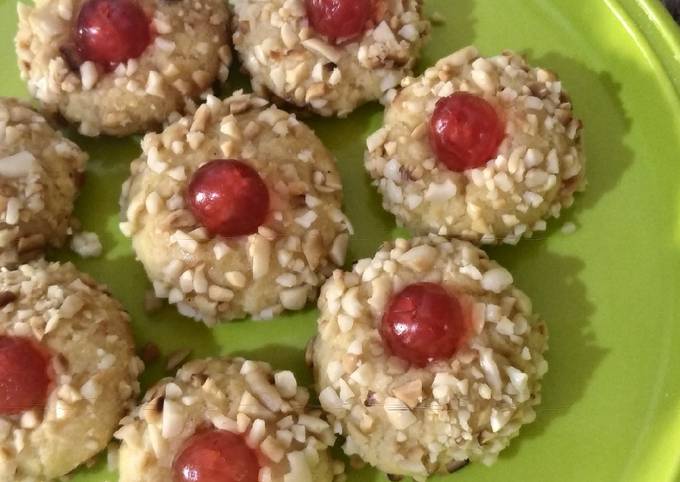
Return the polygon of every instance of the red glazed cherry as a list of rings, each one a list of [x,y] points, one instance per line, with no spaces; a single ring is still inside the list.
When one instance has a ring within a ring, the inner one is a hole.
[[[185,444],[173,463],[173,482],[258,482],[258,476],[260,468],[256,452],[248,447],[242,436],[226,431],[211,430],[193,435]]]
[[[83,60],[89,60],[109,68],[117,64],[140,56],[151,42],[151,32],[150,21],[143,10],[135,0],[87,0],[81,8],[77,21],[75,43]]]
[[[269,192],[263,180],[253,168],[238,160],[217,159],[207,163],[195,172],[188,187],[187,202],[192,212],[202,225],[212,233],[227,237],[251,234],[257,232],[258,227],[264,222],[269,210]]]
[[[47,399],[50,382],[49,357],[46,352],[30,339],[20,337],[0,336],[0,415],[15,415],[34,408],[40,409],[44,407]]]
[[[334,42],[341,40],[349,40],[358,37],[366,30],[367,24],[372,16],[374,7],[373,0],[306,0],[307,14],[312,28],[319,33],[327,37]]]
[[[462,344],[467,335],[467,324],[463,308],[458,299],[438,284],[424,282],[410,285],[392,298],[382,319],[381,334],[384,341],[393,354],[417,366],[424,366],[432,361],[450,358]]]
[[[430,123],[430,142],[437,158],[451,170],[459,172],[484,166],[488,161],[496,156],[499,147],[505,135],[505,127],[495,108],[481,97],[468,93],[458,92],[437,101]]]

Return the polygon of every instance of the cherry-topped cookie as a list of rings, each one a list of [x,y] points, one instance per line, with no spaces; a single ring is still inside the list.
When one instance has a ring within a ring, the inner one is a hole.
[[[270,318],[284,310],[299,310],[315,297],[317,288],[334,269],[344,263],[350,226],[341,209],[342,187],[334,159],[311,130],[291,115],[269,104],[266,100],[238,92],[224,101],[211,97],[190,117],[185,117],[169,126],[161,134],[149,133],[142,142],[143,157],[133,162],[131,177],[122,190],[123,232],[132,237],[133,247],[153,283],[157,296],[177,305],[181,313],[211,324],[249,315],[259,318]]]
[[[547,347],[546,327],[532,311],[530,299],[513,285],[513,276],[471,243],[434,236],[385,243],[372,259],[359,260],[350,272],[337,271],[323,287],[319,301],[318,333],[309,348],[321,404],[346,439],[344,448],[347,455],[356,455],[385,473],[423,481],[431,474],[453,472],[471,460],[491,464],[525,423],[535,419],[535,407],[540,401],[541,380],[548,367],[543,355]]]
[[[299,386],[294,374],[289,371],[275,372],[267,363],[240,359],[213,358],[192,361],[181,367],[175,377],[163,379],[148,391],[141,403],[130,416],[123,418],[121,429],[115,434],[122,442],[119,459],[121,482],[339,482],[345,478],[343,464],[332,459],[329,449],[336,440],[331,427],[322,417],[321,411],[308,406],[309,394],[306,388]]]
[[[135,356],[128,315],[106,290],[88,276],[78,272],[73,265],[40,261],[14,270],[0,269],[0,480],[22,482],[53,480],[63,476],[89,460],[108,445],[121,417],[139,390],[137,378],[144,364]]]
[[[82,134],[92,136],[103,134],[121,136],[158,127],[174,113],[192,110],[199,96],[210,88],[216,79],[227,80],[232,53],[228,44],[228,12],[224,2],[217,0],[195,2],[191,0],[78,0],[65,2],[60,0],[41,0],[32,7],[22,3],[18,4],[19,22],[16,45],[22,79],[27,81],[29,90],[48,111],[60,114],[69,121],[77,124]]]
[[[234,14],[234,45],[251,77],[254,90],[261,94],[271,93],[276,97],[299,107],[304,107],[322,115],[344,117],[363,103],[389,96],[404,76],[410,74],[429,30],[429,24],[422,14],[422,0],[276,0],[268,2],[253,0],[230,0]]]
[[[431,233],[462,238],[474,242],[516,244],[521,238],[546,229],[546,218],[559,216],[562,210],[573,203],[575,193],[585,188],[585,159],[581,144],[581,122],[575,118],[570,100],[557,76],[548,70],[530,67],[522,57],[509,52],[490,58],[481,57],[475,48],[467,47],[441,60],[420,77],[403,79],[402,89],[387,108],[383,127],[368,138],[365,165],[383,197],[383,206],[396,215],[398,222],[417,233]]]

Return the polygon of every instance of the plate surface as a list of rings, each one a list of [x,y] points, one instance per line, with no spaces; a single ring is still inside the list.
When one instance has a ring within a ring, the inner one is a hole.
[[[680,287],[680,202],[680,34],[657,0],[427,0],[428,13],[440,12],[447,20],[436,27],[421,64],[423,68],[455,49],[474,42],[488,56],[509,48],[526,54],[531,61],[559,72],[585,125],[585,147],[588,158],[589,189],[561,220],[553,221],[545,238],[523,241],[518,247],[491,248],[490,253],[514,273],[517,284],[529,293],[551,329],[550,371],[544,383],[544,402],[539,408],[537,422],[527,427],[494,467],[470,466],[454,476],[433,478],[437,482],[497,481],[550,482],[669,482],[680,480],[680,318],[678,294]],[[315,310],[283,317],[270,323],[240,322],[209,329],[181,317],[169,307],[152,316],[145,314],[142,301],[149,286],[141,266],[134,261],[129,242],[119,234],[117,199],[131,159],[139,153],[138,138],[119,140],[74,138],[91,156],[88,178],[76,210],[86,229],[98,232],[106,251],[100,259],[74,262],[109,286],[132,314],[138,347],[153,340],[166,356],[175,350],[191,347],[193,357],[233,353],[269,361],[278,368],[291,367],[307,382],[311,381],[303,361],[303,347],[315,328]],[[380,124],[381,108],[372,104],[359,110],[346,121],[311,119],[310,123],[337,157],[345,185],[346,210],[358,231],[351,244],[351,260],[371,255],[382,240],[394,234],[394,222],[383,210],[361,167],[364,138]],[[0,95],[26,96],[18,76],[12,42],[16,27],[15,0],[0,0]],[[72,482],[115,482],[102,460],[92,468],[79,471]],[[387,480],[368,468],[350,473],[349,482]],[[145,386],[163,374],[164,360],[150,367],[144,375]],[[559,228],[567,221],[579,226],[575,234],[564,235]],[[50,254],[54,259],[72,259],[67,252]]]

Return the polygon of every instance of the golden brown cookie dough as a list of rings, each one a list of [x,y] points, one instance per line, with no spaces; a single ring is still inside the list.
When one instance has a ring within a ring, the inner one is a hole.
[[[0,480],[22,482],[51,480],[65,475],[98,453],[107,446],[124,412],[139,391],[137,377],[143,368],[142,362],[135,356],[128,316],[119,303],[110,296],[105,288],[70,264],[40,262],[24,265],[13,271],[2,268],[0,274],[0,335],[30,338],[50,352],[50,366],[53,372],[53,384],[44,409],[35,409],[11,416],[0,416]]]
[[[524,293],[514,287],[512,275],[470,243],[432,236],[385,243],[373,258],[358,261],[351,272],[338,272],[323,286],[319,303],[318,334],[309,348],[321,404],[329,414],[330,423],[339,424],[346,439],[344,450],[349,455],[356,455],[388,474],[410,476],[422,482],[431,474],[449,472],[471,460],[490,464],[519,432],[521,426],[535,419],[534,407],[540,402],[540,381],[548,369],[543,354],[547,347],[546,327],[532,311],[531,302]],[[392,354],[383,341],[380,330],[382,317],[392,297],[407,286],[422,282],[436,283],[470,304],[472,332],[450,359],[432,361],[421,368]]]
[[[210,324],[250,315],[259,318],[270,318],[286,309],[299,310],[315,297],[317,288],[334,268],[343,264],[349,236],[349,222],[341,210],[342,186],[333,157],[310,129],[295,118],[258,97],[238,92],[224,101],[211,97],[191,116],[177,121],[160,134],[150,133],[142,141],[143,155],[132,164],[131,177],[124,187],[121,201],[124,217],[121,228],[132,240],[134,250],[154,285],[157,296],[177,305],[181,313]],[[225,237],[210,234],[196,219],[185,204],[185,193],[193,173],[204,163],[217,158],[242,160],[256,170],[264,181],[270,193],[270,213],[264,224],[253,235]]]
[[[365,165],[376,186],[383,196],[383,206],[397,217],[398,222],[418,234],[431,233],[461,238],[474,242],[516,244],[521,238],[546,229],[546,218],[559,216],[563,208],[571,207],[575,193],[585,188],[585,159],[581,144],[581,122],[575,118],[569,98],[556,75],[546,69],[530,67],[523,58],[510,52],[490,58],[482,57],[474,47],[467,47],[441,60],[418,78],[403,79],[402,89],[386,110],[384,125],[368,138]],[[448,169],[435,156],[428,137],[429,123],[436,104],[439,100],[457,92],[468,92],[482,97],[501,112],[506,121],[506,134],[495,158],[482,167],[456,172]]]
[[[73,143],[49,126],[44,118],[27,105],[15,99],[0,98],[0,266],[12,266],[40,256],[47,246],[59,247],[64,244],[71,225],[73,206],[88,156]]]
[[[429,24],[422,14],[422,0],[380,1],[370,28],[360,37],[340,45],[330,42],[310,27],[305,8],[305,0],[276,0],[269,2],[250,0],[230,0],[234,15],[234,45],[245,67],[251,75],[253,88],[259,94],[273,93],[277,97],[297,106],[307,108],[321,115],[345,117],[357,107],[366,102],[382,98],[406,76],[410,74],[429,31]]]
[[[206,0],[199,2],[192,0],[137,0],[152,22],[153,40],[140,57],[131,59],[109,71],[91,61],[81,62],[71,37],[83,0],[38,0],[34,6],[18,3],[19,23],[16,46],[22,78],[27,82],[30,93],[39,100],[47,111],[60,114],[69,121],[78,124],[80,133],[90,136],[105,134],[120,136],[150,130],[159,126],[174,112],[183,113],[194,108],[194,102],[218,77],[222,82],[228,77],[231,55],[228,39],[229,14],[223,0]]]
[[[172,465],[185,442],[198,431],[211,430],[229,431],[244,437],[250,447],[261,454],[259,480],[263,482],[331,482],[344,472],[342,463],[333,461],[328,451],[335,438],[330,426],[322,417],[320,411],[307,409],[309,394],[305,388],[299,387],[292,371],[274,372],[268,364],[240,359],[207,359],[190,362],[179,370],[176,377],[164,379],[148,391],[139,407],[123,420],[122,426],[115,436],[123,441],[119,454],[120,482],[166,482],[172,479]]]

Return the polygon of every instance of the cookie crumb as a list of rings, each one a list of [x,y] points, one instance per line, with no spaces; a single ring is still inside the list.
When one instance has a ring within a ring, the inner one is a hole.
[[[101,242],[97,234],[93,232],[81,232],[73,235],[70,245],[71,249],[82,258],[92,258],[101,256],[103,249]]]
[[[446,18],[439,12],[433,12],[431,16],[430,15],[430,20],[432,24],[437,26],[444,25],[446,22]]]
[[[568,235],[572,234],[576,231],[577,227],[574,223],[570,222],[566,222],[561,228],[561,232],[566,235]]]

